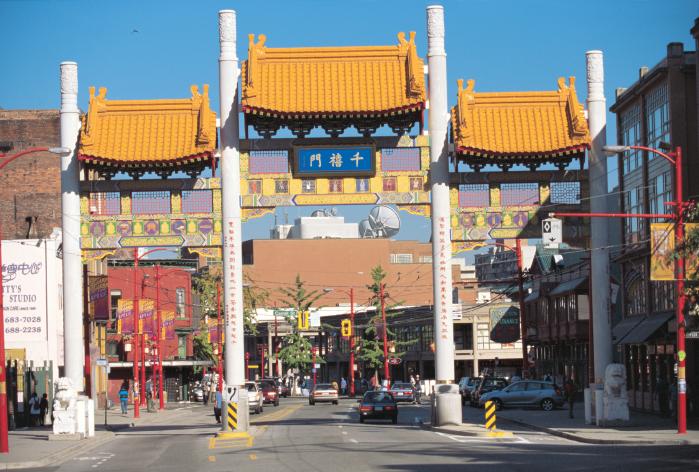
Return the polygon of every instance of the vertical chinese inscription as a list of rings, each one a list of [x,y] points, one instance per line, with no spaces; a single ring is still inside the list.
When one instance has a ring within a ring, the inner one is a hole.
[[[444,340],[449,340],[449,323],[451,322],[449,306],[449,302],[451,295],[451,287],[449,287],[447,272],[449,269],[449,262],[447,254],[447,232],[449,229],[447,222],[447,217],[441,216],[438,220],[439,224],[438,241],[439,253],[438,257],[439,269],[439,286],[440,308],[439,318],[440,322],[439,336]]]

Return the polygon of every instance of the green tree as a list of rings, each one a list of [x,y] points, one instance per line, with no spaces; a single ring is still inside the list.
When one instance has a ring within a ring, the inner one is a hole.
[[[384,364],[384,357],[383,334],[382,329],[386,329],[387,340],[396,352],[389,352],[389,357],[401,357],[406,353],[399,350],[418,341],[398,341],[394,330],[389,327],[392,320],[403,313],[393,309],[403,302],[394,302],[386,305],[386,300],[391,298],[383,281],[387,274],[379,264],[371,270],[372,283],[366,287],[372,292],[370,302],[375,308],[374,315],[370,317],[364,331],[365,335],[359,344],[358,358],[371,368],[375,370],[375,374],[378,380],[380,369]],[[381,307],[381,284],[384,285],[383,295],[384,301],[384,310],[386,314],[386,327],[383,326]]]
[[[201,331],[193,337],[193,353],[195,360],[210,361],[215,362],[215,357],[212,344],[208,341],[208,336],[206,331]],[[201,370],[201,366],[195,366],[193,370],[196,374]]]
[[[306,366],[312,362],[312,347],[311,343],[307,337],[302,336],[298,329],[298,312],[310,311],[313,305],[325,294],[317,290],[307,290],[304,283],[299,274],[297,274],[294,283],[291,287],[278,289],[282,296],[281,302],[283,306],[293,309],[295,311],[287,316],[287,320],[291,326],[292,332],[283,338],[283,345],[279,353],[279,358],[288,368],[305,370]],[[317,355],[316,362],[321,363],[325,362]]]

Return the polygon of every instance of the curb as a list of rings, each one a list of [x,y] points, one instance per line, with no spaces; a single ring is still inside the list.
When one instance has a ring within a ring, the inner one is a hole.
[[[681,445],[689,445],[693,443],[686,440],[666,441],[644,440],[640,440],[600,439],[589,438],[571,433],[566,432],[551,428],[543,427],[504,417],[499,417],[499,420],[507,422],[533,430],[546,433],[555,436],[581,443],[589,444],[604,445],[670,445],[674,446]]]
[[[492,435],[485,431],[472,431],[454,430],[447,428],[433,426],[421,422],[418,426],[422,429],[445,434],[455,435],[458,436],[477,437],[492,438]]]
[[[106,432],[100,439],[89,440],[85,443],[81,442],[87,440],[82,440],[77,444],[68,448],[58,451],[40,460],[35,461],[0,463],[0,470],[11,470],[37,468],[60,464],[72,458],[80,452],[86,452],[112,440],[116,436],[111,432]]]

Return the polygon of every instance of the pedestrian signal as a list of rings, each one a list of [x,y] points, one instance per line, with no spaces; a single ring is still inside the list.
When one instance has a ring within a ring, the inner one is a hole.
[[[299,310],[297,313],[297,317],[298,327],[299,330],[308,330],[309,328],[309,311],[303,311]]]
[[[341,323],[341,335],[346,338],[349,338],[351,335],[351,328],[352,330],[351,321],[348,319],[343,319]]]

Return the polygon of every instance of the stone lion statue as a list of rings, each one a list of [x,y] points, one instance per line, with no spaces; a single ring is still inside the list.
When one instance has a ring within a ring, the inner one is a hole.
[[[624,421],[629,421],[628,394],[626,386],[626,373],[624,364],[609,364],[605,370],[605,376],[603,402],[604,406],[604,422],[619,420]]]
[[[76,431],[76,411],[77,393],[73,386],[71,378],[62,377],[57,380],[55,386],[55,391],[53,405],[53,430],[54,434],[74,434]]]

